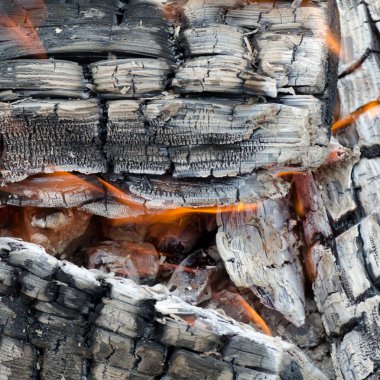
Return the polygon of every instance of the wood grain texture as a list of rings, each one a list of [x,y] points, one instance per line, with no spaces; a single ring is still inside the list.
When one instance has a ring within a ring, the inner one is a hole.
[[[217,312],[192,306],[173,296],[163,287],[151,288],[137,285],[131,280],[107,277],[95,270],[89,271],[66,262],[61,262],[46,254],[43,249],[35,245],[8,238],[0,238],[0,253],[2,260],[0,268],[1,288],[1,346],[0,365],[5,379],[17,376],[27,379],[40,375],[52,379],[60,379],[62,375],[67,379],[87,378],[98,379],[134,378],[149,379],[153,376],[164,379],[197,379],[201,376],[208,379],[258,378],[263,379],[291,378],[295,376],[307,379],[326,379],[325,375],[295,346],[280,339],[269,337],[255,331],[249,326],[240,324]],[[26,298],[22,302],[21,295],[22,289],[29,287],[31,277],[35,278],[34,286],[35,292],[24,293]],[[47,283],[54,298],[35,298],[39,291],[45,293]],[[10,288],[8,284],[9,273],[19,286]],[[191,325],[186,319],[190,317],[195,321]],[[28,312],[29,318],[20,318]]]
[[[327,76],[333,78],[335,70],[323,34],[333,21],[326,3],[293,9],[290,5],[271,8],[261,4],[250,4],[241,1],[211,2],[187,1],[172,19],[173,4],[151,0],[122,2],[112,1],[104,4],[100,1],[75,0],[65,4],[47,1],[46,7],[29,5],[23,8],[9,1],[3,3],[1,10],[7,17],[1,25],[0,68],[4,78],[0,85],[0,99],[5,102],[0,117],[2,147],[0,171],[3,183],[20,180],[37,173],[56,171],[117,174],[120,181],[130,174],[146,175],[149,183],[158,174],[166,182],[169,178],[177,192],[176,178],[237,177],[248,175],[255,179],[258,171],[277,170],[284,165],[304,169],[316,168],[323,162],[327,153],[330,93],[327,89]],[[38,123],[38,118],[56,120],[47,129]],[[186,203],[195,205],[195,198],[187,200],[185,192],[178,195]],[[94,107],[89,117],[82,108],[85,104]],[[27,21],[29,20],[39,27],[33,34]],[[59,109],[72,107],[71,114],[60,114]],[[25,130],[25,134],[15,133],[14,128]],[[210,198],[208,205],[221,203]],[[83,135],[76,133],[83,128],[87,132]],[[20,28],[17,35],[14,23]]]
[[[239,287],[250,288],[261,300],[263,304],[278,311],[297,326],[303,325],[305,320],[305,312],[304,308],[305,298],[303,291],[303,275],[298,256],[297,237],[293,231],[289,229],[288,220],[290,216],[286,201],[265,201],[259,204],[256,211],[247,210],[228,214],[220,214],[218,218],[219,230],[216,238],[218,250],[225,264],[226,269],[233,282]]]
[[[348,148],[340,149],[341,160],[327,168],[321,168],[316,174],[316,179],[326,203],[318,208],[325,208],[331,219],[332,233],[327,239],[316,236],[316,242],[310,249],[310,263],[316,273],[313,285],[315,299],[322,316],[327,333],[330,337],[332,357],[338,379],[375,379],[379,378],[378,354],[379,325],[378,320],[379,300],[378,263],[379,228],[377,192],[378,180],[378,107],[375,105],[354,119],[351,126],[337,134],[337,139]],[[340,104],[340,117],[343,118],[378,98],[379,94],[379,63],[378,56],[377,5],[373,2],[343,1],[337,1],[339,9],[342,38],[340,70],[338,85]]]

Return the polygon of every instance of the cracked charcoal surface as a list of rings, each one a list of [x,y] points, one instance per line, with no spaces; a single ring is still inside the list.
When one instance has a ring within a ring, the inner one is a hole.
[[[15,18],[28,37],[25,42],[15,40],[11,20],[1,25],[0,56],[0,119],[1,156],[0,171],[3,183],[19,181],[33,174],[56,171],[72,171],[113,176],[126,183],[137,180],[133,175],[145,175],[148,181],[155,181],[156,175],[169,180],[177,190],[186,183],[183,178],[207,178],[221,187],[228,176],[235,187],[234,196],[216,196],[211,192],[196,200],[184,192],[179,195],[186,204],[201,205],[237,202],[240,184],[247,178],[253,185],[250,199],[258,199],[257,173],[289,166],[305,169],[318,167],[325,159],[328,136],[330,92],[326,86],[328,75],[333,77],[334,69],[323,35],[333,21],[326,3],[294,9],[289,7],[272,8],[259,4],[254,6],[235,0],[223,5],[207,1],[202,6],[196,1],[188,1],[175,17],[169,5],[151,0],[101,3],[77,0],[64,4],[47,1],[44,11],[27,6],[22,9],[10,2],[3,2],[1,12]],[[39,26],[35,33],[28,32],[28,18]],[[175,204],[170,196],[167,202]]]

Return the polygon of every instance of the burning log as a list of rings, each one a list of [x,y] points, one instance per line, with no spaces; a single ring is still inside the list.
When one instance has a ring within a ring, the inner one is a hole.
[[[133,221],[136,216],[144,215],[165,214],[168,208],[175,215],[185,215],[189,213],[206,213],[215,214],[221,208],[236,209],[235,204],[240,201],[248,204],[252,204],[263,198],[272,198],[277,199],[286,195],[290,186],[281,178],[269,174],[259,173],[249,176],[220,179],[210,178],[200,182],[188,179],[171,179],[165,176],[149,178],[142,176],[128,176],[124,180],[110,181],[104,181],[100,177],[77,175],[66,172],[57,172],[52,174],[35,176],[20,182],[8,184],[0,189],[0,203],[15,206],[55,207],[60,208],[75,207],[93,214],[117,219]]]
[[[0,120],[4,159],[0,166],[3,182],[19,180],[35,173],[69,170],[84,173],[118,174],[122,182],[128,183],[127,173],[148,174],[148,181],[157,181],[152,175],[166,176],[177,188],[175,177],[239,177],[236,181],[245,181],[244,174],[254,177],[272,166],[292,165],[300,169],[315,168],[323,162],[327,151],[327,123],[329,116],[324,118],[328,96],[304,102],[304,94],[323,94],[327,76],[334,70],[325,39],[329,26],[333,21],[326,4],[311,7],[271,9],[264,5],[245,4],[237,0],[225,4],[208,2],[202,5],[196,1],[188,1],[182,9],[171,9],[171,5],[149,0],[129,2],[121,5],[117,2],[89,4],[78,0],[76,5],[58,5],[49,2],[46,6],[24,7],[5,5],[0,26],[4,32],[0,57],[4,74],[4,101],[20,97],[20,103],[4,103]],[[113,99],[106,103],[89,100],[73,101],[67,97],[87,97],[84,87],[101,97]],[[39,60],[14,60],[40,54],[55,57],[56,61],[46,60],[37,68]],[[303,95],[294,95],[294,101],[277,102],[281,94],[296,93]],[[178,196],[185,203],[194,203],[195,199],[184,192]],[[23,95],[35,97],[59,96],[64,99],[24,99]],[[67,76],[71,71],[70,81],[60,86],[60,75]],[[113,60],[97,61],[106,53],[113,54]],[[33,69],[37,78],[24,78]],[[321,122],[317,122],[315,102],[317,106]],[[84,67],[84,76],[78,69],[78,63]],[[58,23],[57,19],[65,19],[64,27]],[[35,9],[45,9],[42,16]],[[201,198],[195,206],[204,204]],[[223,97],[214,97],[222,91]],[[167,184],[169,194],[174,192]],[[310,60],[319,64],[310,65]],[[216,204],[210,201],[207,206]]]
[[[331,344],[331,352],[337,378],[352,379],[379,378],[379,370],[377,362],[379,329],[378,322],[379,299],[378,294],[378,265],[379,225],[377,207],[377,173],[378,169],[377,148],[378,105],[376,100],[379,95],[379,67],[376,37],[376,21],[378,17],[378,10],[372,1],[361,3],[354,1],[337,1],[341,18],[342,44],[338,86],[340,101],[340,119],[334,123],[333,130],[341,143],[354,148],[352,156],[346,157],[334,166],[322,169],[316,175],[317,182],[321,184],[322,197],[326,200],[327,210],[333,222],[333,234],[326,239],[320,239],[310,250],[310,262],[314,267],[313,289],[315,299]]]
[[[298,256],[298,238],[293,230],[296,222],[289,221],[290,215],[286,201],[265,201],[259,204],[256,211],[248,209],[235,213],[222,215],[218,217],[219,230],[217,236],[217,247],[232,281],[239,287],[250,288],[261,300],[263,304],[280,312],[296,325],[303,325],[305,316],[304,305],[303,275]]]
[[[112,279],[97,271],[89,271],[66,262],[61,262],[45,253],[43,249],[35,245],[8,238],[0,238],[1,259],[0,276],[2,285],[0,307],[2,311],[0,322],[2,329],[0,362],[9,376],[33,377],[36,373],[48,378],[90,376],[96,379],[132,376],[151,379],[152,373],[174,379],[195,379],[201,376],[211,379],[218,378],[249,378],[260,376],[271,379],[279,376],[291,378],[295,373],[305,379],[326,379],[325,375],[316,368],[300,350],[290,343],[258,333],[250,327],[239,324],[217,312],[198,308],[185,303],[175,296],[170,296],[164,288],[150,288],[137,285],[130,280]],[[19,319],[28,312],[29,318]],[[33,286],[30,282],[26,278],[34,278]],[[194,322],[186,322],[190,316]],[[21,300],[23,293],[26,302]]]

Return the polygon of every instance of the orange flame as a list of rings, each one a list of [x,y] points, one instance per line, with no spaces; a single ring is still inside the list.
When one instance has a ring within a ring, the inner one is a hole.
[[[335,134],[342,129],[350,125],[356,121],[359,117],[367,112],[372,120],[380,114],[380,100],[376,99],[376,100],[370,102],[361,107],[347,116],[339,120],[334,123],[331,130],[333,134]]]
[[[21,46],[32,54],[36,55],[40,58],[48,58],[42,42],[38,34],[36,26],[38,26],[35,20],[32,20],[26,11],[22,0],[19,0],[15,2],[18,9],[14,14],[8,15],[0,15],[0,27],[7,28],[11,28],[12,33],[11,37]],[[34,0],[34,5],[33,3],[34,10],[38,10],[39,12],[47,14],[47,8],[43,1],[44,0]],[[23,26],[19,26],[21,22]],[[39,52],[38,55],[34,53]]]
[[[251,320],[253,324],[259,326],[266,335],[273,336],[271,330],[263,319],[248,303],[240,294],[237,294],[238,301],[239,303],[249,315]]]
[[[249,210],[256,211],[259,203],[246,203],[240,202],[236,204],[223,206],[223,205],[204,207],[181,207],[170,209],[148,209],[141,203],[135,200],[123,190],[98,177],[92,176],[84,178],[78,175],[67,172],[58,171],[52,173],[39,175],[31,177],[19,183],[6,184],[2,190],[20,196],[25,196],[25,191],[30,189],[35,193],[41,192],[58,191],[65,187],[82,191],[89,191],[98,195],[103,194],[105,187],[116,202],[127,206],[136,211],[140,211],[139,215],[134,214],[126,217],[109,219],[112,225],[120,225],[128,223],[146,223],[148,220],[151,224],[157,222],[164,223],[172,223],[190,214],[204,214],[215,215],[219,213],[224,213],[241,212]],[[34,180],[44,178],[50,179],[42,183],[35,184]]]
[[[244,204],[240,202],[240,203],[232,205],[222,206],[198,207],[181,207],[164,210],[152,210],[146,209],[145,216],[149,218],[149,223],[173,223],[190,214],[202,214],[215,215],[221,213],[243,212],[241,211],[251,210],[256,211],[258,203],[248,204]],[[145,218],[141,219],[139,217],[129,216],[128,217],[116,218],[111,219],[111,224],[115,226],[132,222],[137,223],[141,222],[146,224],[147,220]]]
[[[346,60],[345,59],[346,54],[342,51],[341,47],[341,43],[339,39],[335,34],[335,33],[328,28],[327,29],[323,35],[327,47],[331,53],[338,57],[340,56],[342,60]]]

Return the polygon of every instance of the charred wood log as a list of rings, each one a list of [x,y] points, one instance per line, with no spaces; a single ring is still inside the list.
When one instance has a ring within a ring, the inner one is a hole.
[[[75,207],[93,214],[114,218],[133,217],[141,215],[159,213],[165,210],[183,207],[205,207],[210,205],[217,205],[221,206],[241,202],[252,204],[263,198],[278,199],[285,196],[289,190],[289,184],[279,177],[266,173],[257,173],[250,176],[243,176],[235,178],[225,178],[219,179],[211,178],[205,179],[201,182],[189,179],[175,179],[165,176],[160,177],[130,176],[114,181],[109,180],[108,183],[119,191],[104,187],[102,182],[95,176],[75,175],[57,172],[56,174],[31,177],[23,181],[15,183],[10,183],[0,189],[0,203],[16,206],[53,207],[60,208]]]
[[[1,263],[0,267],[1,289],[1,350],[0,361],[2,372],[11,377],[16,376],[27,379],[42,375],[51,379],[89,377],[96,379],[135,378],[147,379],[157,376],[167,379],[196,379],[200,376],[208,379],[259,378],[268,379],[301,377],[305,379],[327,379],[299,349],[292,344],[261,334],[214,311],[201,309],[185,303],[177,297],[168,295],[165,288],[150,288],[136,285],[133,281],[107,277],[96,271],[89,271],[66,262],[61,262],[45,253],[40,247],[9,238],[0,238]],[[28,314],[29,318],[19,318]]]
[[[303,287],[303,275],[298,256],[299,255],[297,237],[292,228],[289,210],[285,200],[279,201],[265,201],[258,204],[256,211],[248,209],[230,214],[219,215],[219,230],[217,236],[217,244],[219,252],[225,264],[226,269],[234,283],[239,287],[251,288],[261,300],[263,304],[280,312],[296,325],[300,327],[304,322],[305,316],[304,305],[305,301]]]
[[[48,0],[45,7],[25,6],[16,14],[13,1],[0,4],[7,17],[0,22],[1,94],[0,134],[2,187],[2,204],[73,207],[110,217],[138,216],[146,213],[145,207],[157,209],[228,204],[240,201],[252,204],[266,197],[256,211],[220,216],[218,246],[230,275],[238,285],[252,288],[264,303],[278,310],[298,325],[304,322],[305,297],[299,255],[301,240],[294,230],[296,222],[283,199],[289,186],[271,174],[285,165],[297,170],[316,169],[329,157],[328,134],[335,83],[335,50],[325,39],[335,27],[332,3],[320,2],[294,8],[279,1],[275,6],[233,0],[187,1],[178,19],[172,20],[171,8],[153,1],[106,2],[78,0],[63,4]],[[21,243],[3,239],[0,290],[3,295],[0,302],[2,331],[0,364],[6,373],[16,377],[77,378],[82,375],[97,378],[210,378],[325,378],[294,346],[273,338],[268,338],[215,313],[189,305],[159,289],[150,289],[60,262],[30,245],[25,252]],[[351,157],[296,179],[304,210],[298,216],[303,222],[308,254],[308,273],[313,281],[314,295],[328,335],[338,378],[353,379],[377,378],[379,374],[378,329],[378,216],[373,207],[377,199],[377,108],[370,107],[374,113],[363,112],[351,128],[337,133],[340,143],[359,147]],[[338,1],[343,39],[338,88],[343,119],[370,103],[379,99],[378,50],[379,11],[376,1]],[[35,177],[20,183],[8,184],[32,174],[64,170],[102,174],[122,191],[116,192],[92,175],[65,182],[65,175]],[[204,296],[202,289],[190,298],[196,302]],[[33,84],[24,79],[33,66]],[[56,188],[53,181],[64,182],[64,187]],[[60,72],[73,78],[63,82]],[[20,30],[23,43],[14,38]],[[258,241],[249,240],[251,230]],[[30,20],[39,30],[30,30]],[[39,59],[54,56],[55,61]],[[83,75],[75,62],[84,67]],[[256,266],[240,267],[246,262]]]
[[[4,81],[0,83],[2,101],[9,102],[19,98],[20,102],[2,104],[0,118],[2,149],[1,175],[4,183],[22,179],[32,174],[64,170],[86,173],[165,175],[172,185],[166,185],[169,194],[178,194],[178,202],[199,206],[225,203],[226,198],[217,192],[206,201],[203,196],[197,199],[186,191],[180,192],[174,177],[239,177],[234,188],[246,191],[244,174],[251,175],[254,184],[257,172],[285,165],[305,169],[318,167],[326,157],[330,114],[328,104],[334,82],[325,80],[336,71],[324,37],[333,21],[331,3],[297,8],[246,4],[237,0],[226,3],[187,1],[182,8],[152,0],[102,3],[77,0],[65,5],[49,1],[42,5],[20,7],[8,1],[2,5],[3,20],[0,58]],[[72,101],[67,98],[85,98],[89,96],[110,99],[107,103],[90,100]],[[255,194],[260,182],[252,186],[252,198],[256,198]],[[110,52],[112,60],[98,61]],[[228,197],[228,203],[234,202],[239,196]],[[285,99],[283,94],[302,94]],[[55,57],[55,61],[40,58]],[[157,181],[153,176],[146,181]],[[128,184],[128,178],[119,178]],[[56,99],[33,99],[51,97]]]
[[[371,1],[361,3],[354,1],[338,1],[342,34],[342,44],[338,86],[340,101],[340,121],[334,124],[333,130],[341,143],[354,148],[352,155],[340,161],[326,170],[322,169],[316,173],[316,180],[321,186],[322,197],[326,200],[326,208],[332,222],[333,234],[327,239],[320,239],[310,250],[309,262],[314,272],[314,295],[318,308],[321,313],[326,331],[330,337],[332,357],[337,379],[375,379],[379,377],[378,352],[379,325],[378,320],[379,300],[378,265],[379,227],[377,197],[378,154],[376,147],[378,143],[377,132],[379,117],[377,100],[379,95],[378,33],[376,27],[377,6]],[[343,126],[352,124],[349,128],[340,130]]]

